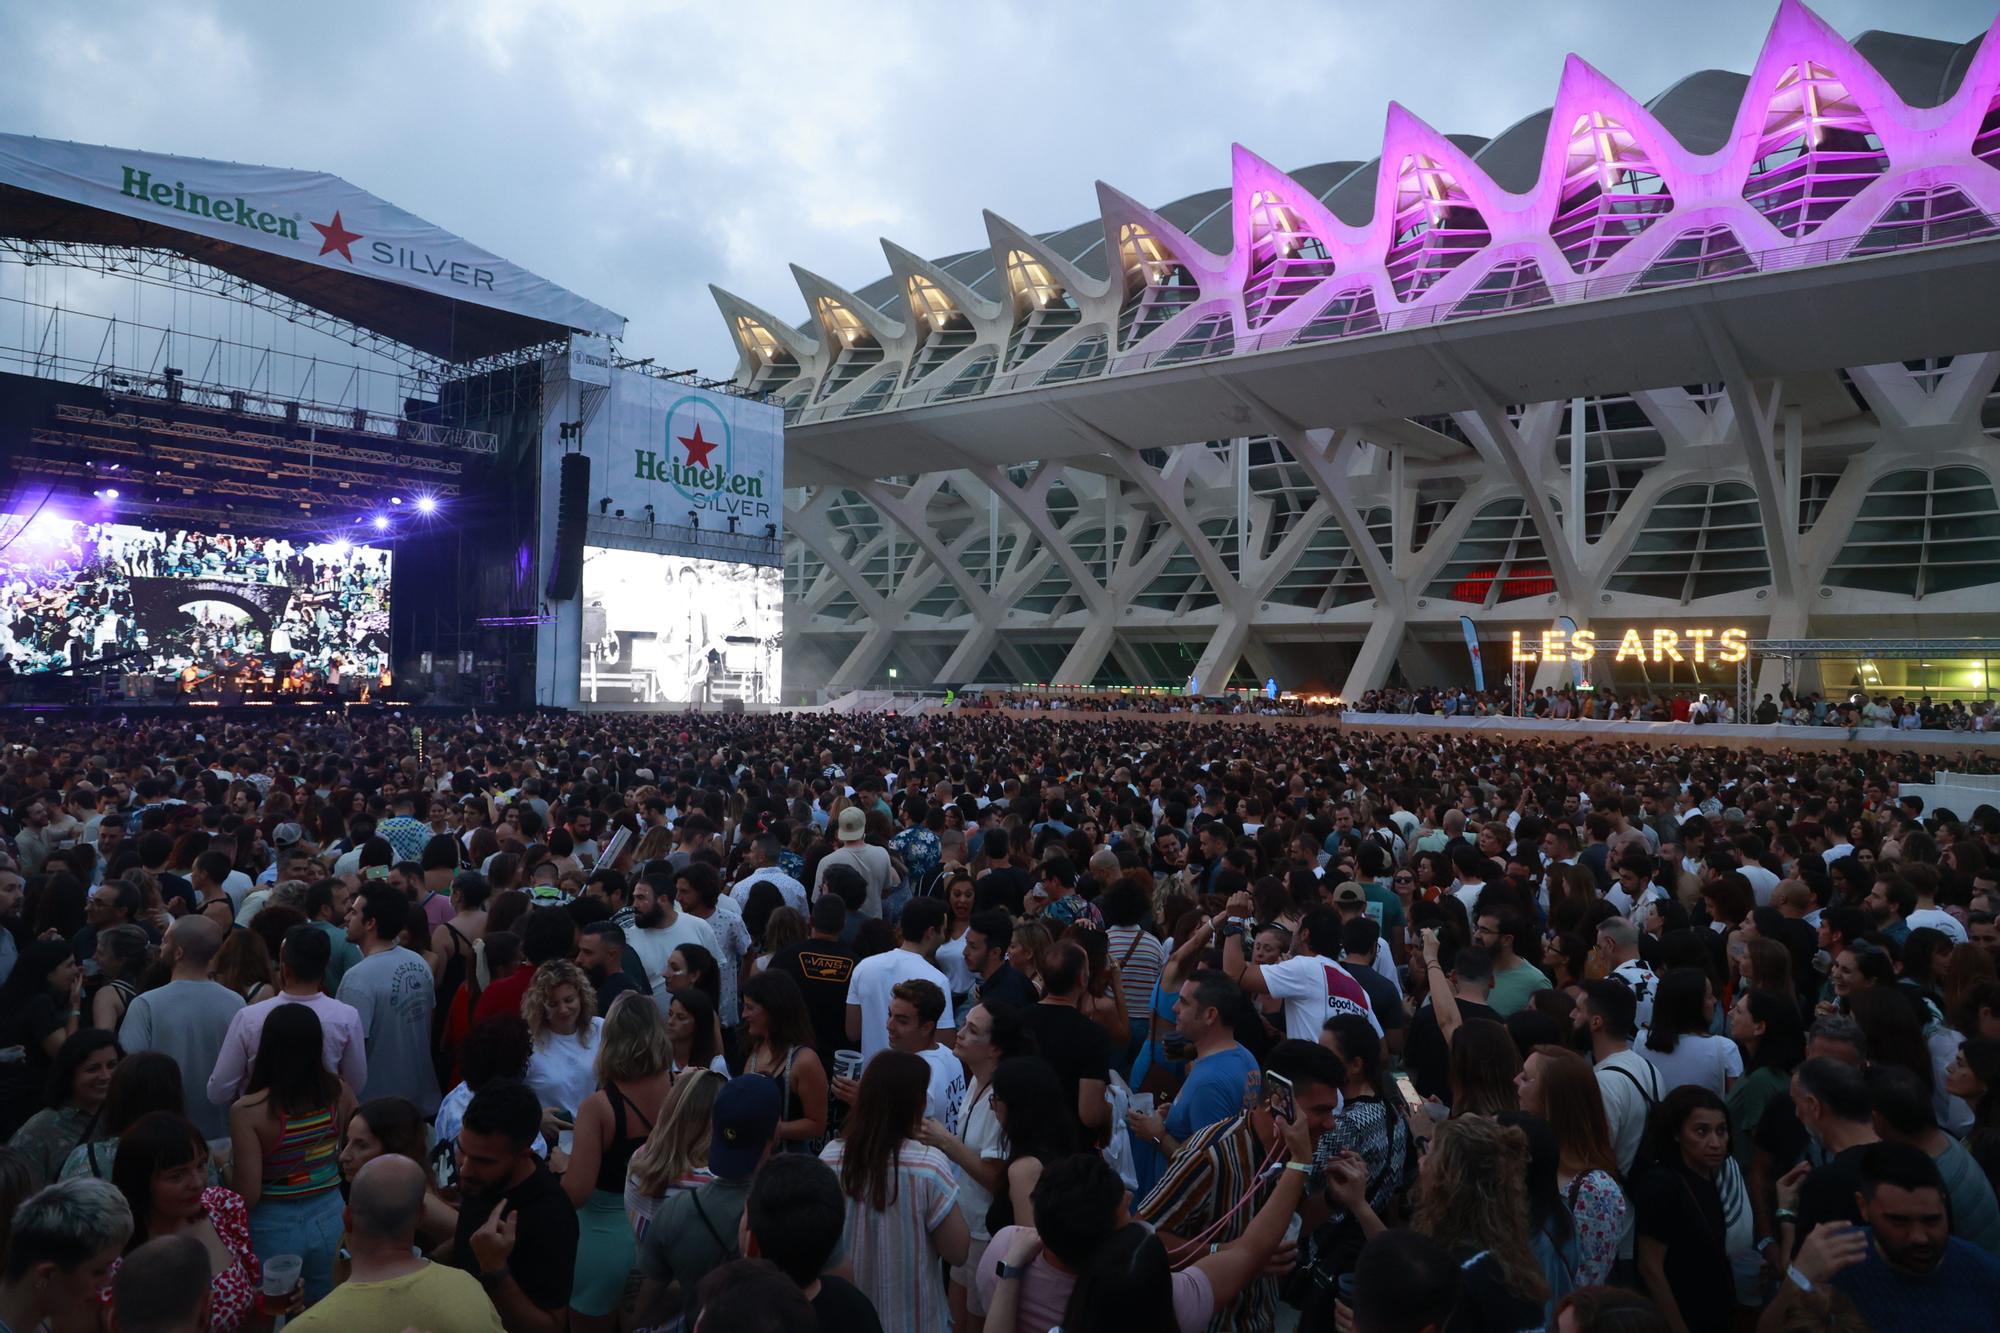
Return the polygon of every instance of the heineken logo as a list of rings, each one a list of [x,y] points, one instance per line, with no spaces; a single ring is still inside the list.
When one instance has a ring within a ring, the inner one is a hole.
[[[734,470],[732,433],[725,418],[709,400],[691,395],[677,400],[667,411],[663,451],[635,449],[635,478],[670,485],[697,508],[736,509],[734,505],[715,503],[725,497],[763,498],[764,478]]]
[[[238,196],[211,195],[188,189],[183,181],[155,180],[149,172],[125,165],[121,188],[122,194],[179,212],[244,227],[250,230],[294,240],[301,238],[297,218],[281,217]]]
[[[387,240],[371,239],[345,225],[341,210],[335,208],[329,222],[309,221],[320,242],[316,257],[337,256],[348,265],[395,269],[425,279],[486,291],[495,291],[495,272],[481,264]],[[286,240],[301,241],[300,215],[281,216],[238,195],[206,194],[180,180],[168,182],[143,169],[123,165],[120,194],[187,215],[233,225]]]

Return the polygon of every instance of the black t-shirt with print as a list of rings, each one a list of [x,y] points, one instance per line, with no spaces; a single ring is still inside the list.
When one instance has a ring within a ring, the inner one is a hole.
[[[816,1050],[830,1075],[834,1051],[851,1047],[844,1030],[849,980],[859,956],[855,948],[842,942],[810,939],[784,947],[771,957],[770,969],[790,975],[799,986],[814,1028]]]

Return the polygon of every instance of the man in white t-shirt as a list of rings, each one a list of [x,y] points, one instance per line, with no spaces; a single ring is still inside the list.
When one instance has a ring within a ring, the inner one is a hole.
[[[1343,927],[1338,913],[1331,907],[1317,907],[1307,913],[1293,939],[1294,956],[1263,967],[1248,963],[1234,940],[1224,940],[1224,971],[1250,995],[1268,994],[1283,1000],[1287,1037],[1315,1042],[1328,1019],[1346,1013],[1366,1017],[1379,1035],[1382,1029],[1366,990],[1339,961]],[[1247,915],[1254,908],[1249,894],[1238,894],[1230,900],[1230,913]],[[1315,941],[1326,941],[1323,955]]]
[[[1583,999],[1574,1011],[1575,1026],[1589,1036],[1595,1073],[1621,1175],[1629,1177],[1652,1108],[1666,1092],[1657,1072],[1644,1056],[1631,1049],[1634,1005],[1631,991],[1622,983],[1605,978],[1583,982]]]
[[[948,996],[948,978],[933,965],[936,952],[945,937],[946,907],[941,900],[919,898],[905,905],[902,916],[900,947],[858,962],[850,975],[845,1022],[847,1038],[858,1043],[865,1062],[889,1046],[888,1013],[894,987],[904,980],[918,979],[932,982],[946,998],[935,1040],[948,1040],[956,1027]]]
[[[887,1022],[890,1049],[921,1056],[930,1067],[931,1073],[926,1110],[926,1117],[946,1126],[955,1123],[968,1085],[964,1068],[953,1049],[937,1044],[937,1023],[950,1001],[944,992],[927,980],[913,978],[897,983],[892,989]]]
[[[1935,867],[1922,863],[1913,863],[1903,867],[1899,876],[1912,892],[1914,906],[1905,913],[1904,922],[1908,929],[1928,928],[1937,930],[1946,935],[1955,945],[1968,943],[1970,937],[1964,925],[1936,905],[1936,894],[1940,879]]]
[[[708,922],[677,909],[675,880],[671,871],[650,871],[632,887],[633,923],[625,928],[625,939],[642,962],[651,994],[663,1003],[666,992],[663,972],[674,949],[684,943],[698,944],[718,959],[722,952],[715,932]]]

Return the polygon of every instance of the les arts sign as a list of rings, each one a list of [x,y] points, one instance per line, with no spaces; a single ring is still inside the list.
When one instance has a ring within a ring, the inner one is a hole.
[[[1748,631],[1741,628],[1706,628],[1627,627],[1618,638],[1613,662],[1665,662],[1731,665],[1742,662],[1748,655]],[[1511,658],[1514,663],[1557,662],[1586,663],[1611,646],[1608,636],[1602,640],[1594,630],[1580,628],[1575,630],[1553,629],[1541,631],[1538,643],[1516,630],[1511,633]]]

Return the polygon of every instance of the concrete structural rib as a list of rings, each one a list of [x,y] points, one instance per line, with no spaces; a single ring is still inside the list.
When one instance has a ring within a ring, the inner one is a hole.
[[[742,382],[786,405],[792,505],[813,518],[789,552],[788,673],[805,682],[1030,683],[1224,686],[1263,679],[1351,694],[1391,680],[1464,676],[1460,616],[1496,641],[1567,615],[1581,623],[1739,625],[1756,634],[2000,633],[2000,69],[2000,26],[1961,46],[1873,31],[1850,42],[1796,0],[1783,0],[1748,75],[1702,70],[1643,103],[1577,55],[1565,61],[1551,106],[1488,140],[1443,133],[1391,104],[1373,161],[1284,170],[1237,146],[1229,186],[1153,208],[1099,183],[1099,222],[1038,235],[987,213],[985,246],[930,261],[884,241],[889,275],[852,291],[799,271],[807,317],[791,325],[718,289]]]

